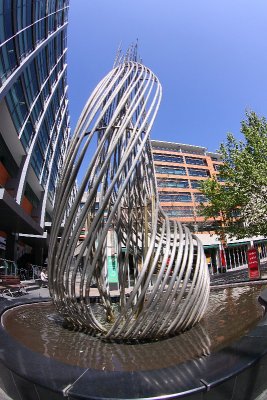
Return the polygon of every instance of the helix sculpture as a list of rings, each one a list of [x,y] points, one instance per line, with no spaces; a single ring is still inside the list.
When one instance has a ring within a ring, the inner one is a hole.
[[[126,57],[115,66],[96,87],[86,104],[79,119],[63,169],[56,197],[50,240],[49,259],[49,287],[54,302],[59,312],[73,325],[107,338],[128,339],[160,338],[188,329],[201,319],[207,305],[209,294],[209,275],[202,246],[198,238],[179,222],[170,220],[160,207],[149,136],[161,99],[162,89],[157,77],[143,64]],[[114,302],[110,275],[113,270],[116,277],[118,302]],[[85,171],[78,190],[73,196],[76,179],[81,170]],[[97,287],[101,302],[97,304],[92,303],[93,286]],[[85,236],[80,241],[82,232]]]

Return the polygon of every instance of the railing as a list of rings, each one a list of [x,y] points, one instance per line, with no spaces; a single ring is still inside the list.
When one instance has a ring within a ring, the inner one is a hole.
[[[0,258],[0,275],[6,275],[15,276],[19,275],[21,280],[23,280],[38,279],[40,276],[42,268],[42,266],[29,264],[30,265],[20,268],[19,269],[15,261],[2,258]]]
[[[220,267],[217,263],[216,257],[209,257],[208,264],[210,273],[213,274],[240,269],[248,268],[247,253],[248,248],[249,250],[249,243],[240,245],[239,246],[237,242],[236,246],[230,246],[224,249],[225,255],[226,266],[224,268]],[[257,250],[260,263],[262,264],[267,261],[267,241],[266,240],[259,242],[254,242],[254,246]]]
[[[27,266],[23,268],[23,267],[19,269],[19,274],[21,281],[39,279],[41,273],[42,267],[38,265],[34,265],[30,264],[32,265]]]
[[[16,262],[12,260],[8,260],[1,258],[0,259],[0,275],[17,275],[18,271],[18,268]]]

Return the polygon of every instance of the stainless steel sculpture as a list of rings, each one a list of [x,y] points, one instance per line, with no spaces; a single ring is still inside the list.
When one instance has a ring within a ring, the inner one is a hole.
[[[49,269],[50,292],[58,309],[71,324],[108,338],[129,339],[158,338],[179,332],[192,326],[201,319],[207,305],[209,293],[209,275],[202,246],[198,238],[178,222],[170,220],[160,207],[149,136],[160,103],[162,89],[157,77],[141,63],[128,56],[114,67],[97,86],[84,107],[76,128],[65,164],[57,194],[50,240]],[[118,267],[118,290],[119,302],[113,302],[113,293],[110,289],[107,262],[110,234],[115,237],[116,247],[111,253]],[[84,170],[82,182],[71,206],[70,201],[77,176],[80,170]],[[101,304],[92,304],[93,282],[97,283]],[[85,225],[87,229],[83,242],[78,241]],[[132,281],[129,285],[129,264],[130,260]],[[86,191],[86,201],[81,208],[81,200]]]

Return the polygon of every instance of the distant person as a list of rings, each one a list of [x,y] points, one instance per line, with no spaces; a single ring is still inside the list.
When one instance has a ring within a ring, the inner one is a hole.
[[[42,283],[42,287],[47,287],[48,283],[48,276],[45,268],[43,268],[41,272],[40,277]]]

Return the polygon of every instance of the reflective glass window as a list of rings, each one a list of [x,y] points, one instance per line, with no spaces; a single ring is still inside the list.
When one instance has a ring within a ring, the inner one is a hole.
[[[172,167],[156,166],[155,169],[156,173],[165,174],[183,175],[186,175],[186,171],[184,167]]]
[[[183,163],[183,157],[181,156],[176,156],[161,154],[153,154],[154,161],[168,162]]]
[[[160,201],[163,202],[192,202],[192,198],[190,193],[177,193],[169,192],[171,193],[165,192],[160,192],[159,197]]]
[[[173,180],[161,179],[157,179],[157,185],[160,187],[166,187],[183,188],[188,188],[189,186],[188,180]]]
[[[15,70],[15,69],[18,65],[16,56],[15,45],[14,39],[10,39],[6,44],[5,46],[7,50],[8,56],[9,67],[11,71]]]
[[[34,122],[38,121],[41,115],[42,111],[42,104],[40,98],[41,97],[39,97],[36,102],[32,110],[32,114],[34,121]]]
[[[205,177],[210,176],[209,173],[209,171],[204,169],[202,170],[203,169],[188,168],[188,174],[191,176],[200,176]]]
[[[194,215],[194,211],[193,207],[178,206],[172,207],[174,206],[170,207],[164,206],[163,209],[167,214],[168,216],[173,217],[193,217]]]
[[[186,164],[199,165],[207,165],[206,160],[201,158],[189,157],[185,157]]]
[[[33,42],[32,31],[32,27],[28,27],[30,28],[27,28],[26,33],[26,52],[28,53],[32,51],[33,49]]]
[[[3,11],[3,19],[4,33],[4,37],[2,41],[4,41],[10,38],[14,34],[13,30],[13,26],[12,15],[13,17],[12,8],[13,4],[12,0],[5,0],[3,6],[2,5]]]
[[[44,188],[46,185],[49,171],[47,167],[45,165],[43,172],[42,178],[42,182],[41,183]]]
[[[38,178],[39,178],[42,167],[44,160],[44,155],[43,155],[38,143],[35,145],[33,153],[31,159],[31,164]]]
[[[4,0],[0,0],[0,43],[1,43],[5,41],[5,33],[4,28],[5,24],[4,9]]]
[[[6,96],[6,103],[8,107],[12,120],[17,131],[17,133],[19,133],[23,124],[25,121],[28,115],[28,109],[24,95],[24,90],[23,92],[22,84],[20,79],[18,79],[14,84]]]
[[[28,119],[26,124],[23,130],[21,138],[21,142],[26,152],[27,151],[28,151],[35,133],[34,128],[30,119]]]
[[[203,194],[199,193],[200,194],[196,193],[195,192],[194,197],[196,202],[206,202],[208,201],[207,197]]]
[[[202,180],[201,182],[201,180],[197,181],[199,180],[193,180],[189,181],[191,182],[191,187],[195,189],[195,188],[199,188],[201,185]]]
[[[216,171],[220,171],[220,170],[222,166],[223,165],[218,164],[214,164],[213,166]]]

